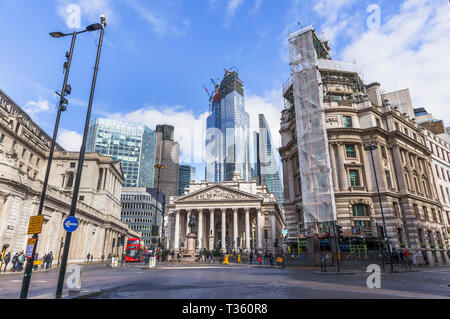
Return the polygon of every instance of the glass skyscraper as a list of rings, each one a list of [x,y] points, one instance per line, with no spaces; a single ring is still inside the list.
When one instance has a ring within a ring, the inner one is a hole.
[[[239,171],[241,178],[247,181],[251,181],[251,172],[249,152],[249,114],[245,111],[243,83],[239,80],[237,71],[226,71],[225,75],[218,88],[218,97],[214,101],[211,107],[211,112],[207,119],[206,154],[206,165],[205,169],[206,179],[209,182],[216,182],[229,181],[233,179],[234,171]]]
[[[266,185],[269,191],[270,192],[274,193],[277,198],[279,204],[282,205],[284,201],[284,192],[278,169],[278,167],[275,156],[275,151],[273,147],[272,139],[269,126],[263,114],[259,114],[259,133],[254,132],[255,158],[255,168],[258,183],[262,185]]]
[[[90,121],[86,148],[87,152],[95,152],[106,156],[110,156],[115,160],[121,161],[125,179],[123,185],[125,187],[141,187],[154,188],[154,179],[156,147],[156,136],[154,132],[145,125],[101,118]]]

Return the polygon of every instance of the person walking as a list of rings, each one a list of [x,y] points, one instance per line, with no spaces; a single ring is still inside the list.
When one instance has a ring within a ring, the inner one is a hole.
[[[51,267],[53,259],[53,253],[51,250],[50,254],[47,255],[47,267],[46,269],[52,268]]]
[[[90,253],[88,253],[87,256],[86,260],[88,260],[85,262],[89,263],[90,257]]]
[[[3,260],[4,265],[5,263],[4,272],[6,272],[8,263],[9,263],[11,259],[11,255],[9,251],[4,257]],[[1,272],[1,268],[0,270]]]
[[[17,270],[22,271],[23,267],[23,264],[25,260],[24,252],[23,251],[19,254],[18,259],[19,269]]]
[[[91,264],[93,261],[93,253],[91,256]]]
[[[252,264],[254,255],[253,256],[253,251],[250,251],[249,260],[250,260],[250,264]]]
[[[10,271],[15,272],[17,268],[18,258],[19,254],[17,252],[12,258],[12,265],[13,265],[11,269],[10,270]]]

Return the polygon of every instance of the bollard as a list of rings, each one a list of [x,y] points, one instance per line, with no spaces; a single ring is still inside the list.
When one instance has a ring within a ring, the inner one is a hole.
[[[241,263],[241,257],[239,253],[237,261],[239,263]]]
[[[229,264],[228,257],[229,259],[229,255],[227,254],[224,258],[223,264]]]

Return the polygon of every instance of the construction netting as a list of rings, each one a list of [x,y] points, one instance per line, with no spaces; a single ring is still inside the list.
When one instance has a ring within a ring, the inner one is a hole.
[[[319,223],[336,220],[336,212],[333,188],[332,173],[329,154],[328,141],[325,124],[325,117],[323,105],[323,96],[321,76],[318,67],[318,57],[316,51],[317,39],[311,26],[290,35],[289,40],[292,77],[297,129],[297,140],[301,183],[303,214],[305,224]]]

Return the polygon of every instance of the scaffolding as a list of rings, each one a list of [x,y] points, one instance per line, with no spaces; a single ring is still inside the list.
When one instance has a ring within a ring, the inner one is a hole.
[[[327,47],[317,37],[311,26],[291,34],[289,38],[290,50],[293,94],[295,106],[297,129],[297,140],[301,181],[303,215],[305,225],[315,225],[318,233],[318,224],[336,220],[336,212],[327,135],[325,125],[325,118],[323,104],[323,93],[321,76],[318,65],[319,58],[323,61],[328,61]]]

